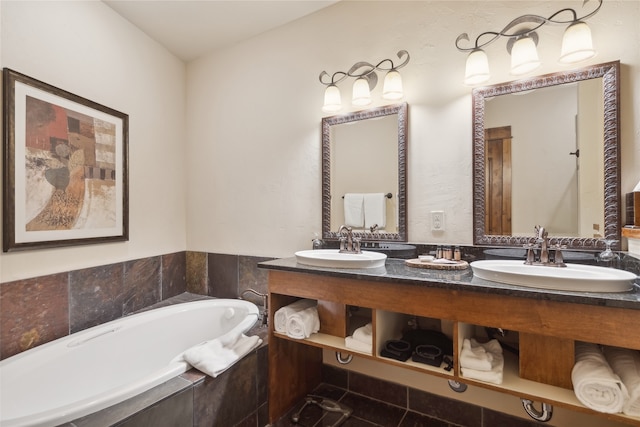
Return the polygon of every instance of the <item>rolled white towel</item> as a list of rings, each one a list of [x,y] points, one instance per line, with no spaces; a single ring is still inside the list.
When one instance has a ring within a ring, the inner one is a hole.
[[[603,353],[607,361],[616,375],[618,375],[627,390],[629,397],[623,407],[622,412],[629,416],[640,417],[640,351],[606,346],[603,349]]]
[[[462,350],[460,356],[460,367],[478,371],[492,371],[498,364],[503,363],[502,353],[502,349],[499,342],[495,339],[483,344],[478,343],[474,338],[470,339],[464,339]]]
[[[356,329],[352,336],[353,339],[369,345],[370,348],[372,345],[372,323],[365,324],[366,325]]]
[[[368,344],[356,339],[352,336],[347,336],[345,339],[345,346],[348,348],[365,353],[372,354],[372,344]]]
[[[308,338],[311,334],[319,331],[320,324],[317,307],[313,306],[301,311],[296,312],[288,316],[286,324],[286,335],[295,339],[301,339]]]
[[[589,408],[599,412],[608,413],[617,413],[621,412],[628,398],[628,393],[626,388],[619,376],[615,374],[606,360],[598,345],[589,343],[577,342],[576,347],[576,362],[572,370],[572,380],[575,394],[579,401]]]
[[[183,354],[183,359],[192,366],[204,373],[213,377],[217,376],[226,370],[251,351],[260,345],[263,341],[257,336],[248,336],[238,333],[233,333],[199,344],[187,350]]]
[[[286,326],[287,320],[290,315],[295,313],[317,305],[317,303],[315,300],[307,299],[301,299],[281,308],[275,312],[274,319],[274,327],[277,332],[282,333],[286,333]]]

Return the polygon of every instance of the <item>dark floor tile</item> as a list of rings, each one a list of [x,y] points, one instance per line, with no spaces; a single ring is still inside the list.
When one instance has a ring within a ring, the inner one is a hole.
[[[375,378],[355,372],[349,370],[349,391],[366,396],[404,408],[407,408],[407,387],[405,386]]]
[[[338,401],[346,394],[346,390],[329,384],[321,384],[313,390],[310,394],[317,396],[320,396],[327,399]]]
[[[321,408],[315,405],[308,405],[299,413],[304,404],[304,400],[297,404],[286,414],[274,423],[272,427],[312,427],[322,418],[324,414]],[[293,421],[293,416],[296,415],[296,422]]]
[[[446,422],[411,411],[407,411],[407,413],[398,427],[449,427],[449,424]],[[506,427],[508,424],[490,424],[496,427],[501,425]]]
[[[438,419],[444,420],[450,423],[467,427],[480,427],[482,421],[481,407],[419,390],[409,388],[409,409]]]
[[[323,364],[322,369],[322,382],[333,385],[344,389],[348,389],[348,373],[349,371],[332,366],[333,365]]]
[[[518,427],[534,427],[543,425],[535,421],[524,419],[514,416],[491,410],[486,408],[482,408],[482,417],[483,421],[482,426],[485,427],[501,426]]]
[[[353,410],[353,417],[361,419],[385,427],[397,427],[404,415],[405,411],[404,409],[396,406],[390,405],[386,403],[351,393],[347,393],[339,402],[345,404]]]

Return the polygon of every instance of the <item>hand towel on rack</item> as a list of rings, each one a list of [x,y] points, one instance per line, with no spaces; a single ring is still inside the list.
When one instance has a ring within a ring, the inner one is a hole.
[[[204,373],[215,378],[234,364],[243,357],[262,343],[262,340],[257,336],[250,337],[240,333],[233,333],[199,344],[185,351],[183,355],[183,359],[192,366]]]
[[[290,338],[299,339],[307,338],[312,334],[318,332],[320,327],[320,323],[317,308],[318,307],[314,306],[301,311],[296,312],[288,316],[286,324],[286,333]]]
[[[364,195],[361,193],[346,193],[344,197],[344,209],[345,225],[347,226],[361,228],[364,226],[365,217],[364,216]]]
[[[386,227],[386,195],[382,193],[364,193],[364,224],[365,228],[369,228],[376,224],[380,230]]]
[[[618,376],[614,373],[597,344],[577,342],[576,347],[576,362],[572,370],[572,379],[575,395],[582,404],[596,411],[607,413],[617,413],[621,412],[628,397],[628,393],[626,387]]]
[[[618,375],[626,388],[629,395],[627,402],[623,406],[622,412],[629,416],[640,417],[640,351],[606,346],[603,349],[603,353],[607,361],[616,375]]]
[[[345,346],[350,349],[351,349],[369,354],[373,353],[372,352],[372,344],[363,342],[358,340],[352,336],[347,336],[345,339]]]
[[[290,315],[316,305],[318,304],[315,300],[307,299],[301,299],[294,302],[277,310],[274,316],[274,327],[277,332],[285,334],[286,332],[286,326],[287,320]]]
[[[372,324],[368,322],[368,324],[356,329],[352,335],[353,339],[369,345],[370,347],[372,344]]]

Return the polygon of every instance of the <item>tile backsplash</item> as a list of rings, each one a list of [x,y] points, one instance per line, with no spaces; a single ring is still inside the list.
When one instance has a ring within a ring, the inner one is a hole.
[[[271,258],[192,252],[178,252],[168,254],[10,282],[0,283],[0,360],[56,339],[136,312],[159,302],[186,292],[208,296],[235,298],[245,289],[250,288],[267,293],[267,271],[257,269],[257,263]]]

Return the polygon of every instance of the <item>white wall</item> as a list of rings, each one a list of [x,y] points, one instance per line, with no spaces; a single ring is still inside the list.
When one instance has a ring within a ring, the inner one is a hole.
[[[324,87],[318,81],[319,72],[345,71],[358,61],[377,62],[385,58],[395,58],[397,50],[408,49],[412,60],[401,70],[409,109],[408,166],[408,240],[421,243],[472,243],[472,197],[471,89],[462,85],[466,54],[457,51],[453,43],[459,34],[467,31],[472,38],[486,30],[500,30],[512,19],[527,12],[548,16],[565,5],[582,11],[582,2],[443,1],[439,2],[413,1],[360,2],[342,1],[324,10],[230,48],[212,53],[188,65],[188,247],[193,250],[262,256],[290,256],[297,250],[310,247],[313,233],[321,229],[321,106]],[[622,192],[630,191],[640,178],[640,27],[640,1],[609,0],[589,21],[598,55],[579,66],[621,59],[622,67],[621,121],[622,125]],[[543,74],[571,68],[557,64],[563,27],[547,25],[540,30],[539,54],[544,65],[534,73]],[[493,75],[490,84],[512,80],[507,71],[509,57],[502,39],[487,48]],[[445,231],[435,234],[430,231],[429,211],[445,210]],[[350,97],[350,84],[341,86],[343,99]],[[379,87],[374,93],[374,106],[381,105]]]
[[[581,9],[582,2],[441,1],[343,2],[237,45],[205,56],[186,66],[99,1],[0,2],[1,25],[0,64],[129,114],[130,118],[130,242],[0,254],[0,282],[188,249],[222,253],[281,257],[310,246],[313,233],[321,229],[321,106],[324,88],[318,81],[319,72],[345,70],[356,62],[394,58],[399,49],[408,49],[412,59],[402,71],[409,111],[408,174],[408,213],[409,241],[421,243],[472,243],[471,89],[461,84],[466,55],[454,49],[454,40],[462,31],[474,35],[504,26],[506,22],[527,11],[547,15],[566,5]],[[584,65],[620,59],[623,64],[621,94],[622,192],[630,191],[640,179],[640,28],[640,1],[608,0],[599,13],[589,20],[599,54]],[[548,25],[541,30],[540,54],[544,64],[536,73],[542,74],[563,69],[556,63],[562,28]],[[487,48],[493,72],[492,84],[510,80],[503,40]],[[446,231],[436,235],[429,230],[430,210],[445,210]],[[380,105],[380,87],[374,93],[374,106]],[[343,95],[351,91],[344,85]]]
[[[0,254],[0,282],[7,281],[179,251],[186,250],[185,143],[185,65],[100,1],[61,2],[57,1],[2,1],[0,5],[1,21],[1,49],[0,64],[47,83],[125,113],[129,115],[130,240],[126,242],[44,250],[33,250]]]

